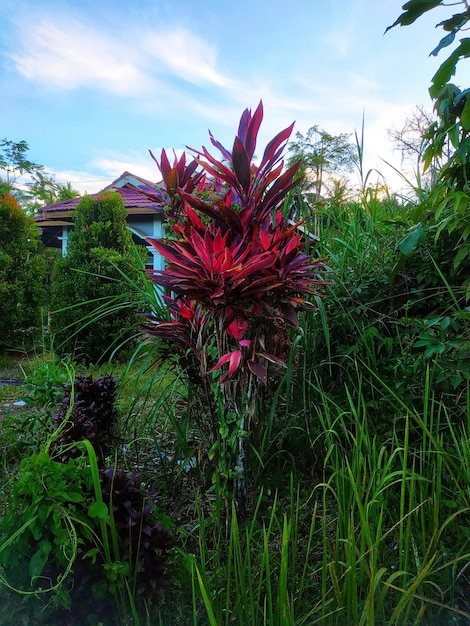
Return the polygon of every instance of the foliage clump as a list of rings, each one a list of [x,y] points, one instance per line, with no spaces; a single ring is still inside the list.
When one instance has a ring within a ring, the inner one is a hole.
[[[159,523],[155,514],[156,492],[148,490],[138,474],[105,464],[105,455],[112,452],[111,429],[117,416],[115,404],[118,380],[113,376],[103,375],[96,378],[83,374],[75,378],[57,412],[52,418],[53,431],[36,452],[22,460],[15,483],[10,494],[9,511],[0,522],[0,582],[21,593],[37,595],[39,609],[55,623],[80,623],[94,612],[99,599],[99,613],[113,609],[108,599],[114,596],[120,610],[125,611],[122,605],[144,598],[147,606],[155,599],[155,594],[162,584],[167,550],[173,545],[173,536]],[[69,610],[74,617],[77,621],[69,622]],[[47,606],[41,603],[41,596],[47,600]]]
[[[467,0],[460,0],[449,5],[442,0],[431,0],[427,3],[420,0],[410,0],[402,7],[404,11],[386,31],[398,25],[405,26],[412,24],[425,13],[438,7],[460,5],[461,11],[438,23],[435,28],[441,27],[445,35],[430,55],[437,56],[441,51],[458,42],[458,44],[440,66],[432,78],[429,94],[433,100],[437,120],[430,124],[423,137],[423,162],[425,171],[437,161],[442,161],[442,166],[430,191],[429,203],[423,203],[431,206],[431,220],[427,223],[430,216],[425,213],[420,223],[415,226],[414,238],[425,236],[429,230],[437,238],[444,236],[453,247],[453,266],[464,289],[466,301],[470,299],[470,156],[470,101],[468,88],[462,89],[450,81],[455,74],[460,61],[470,58],[470,37],[461,37],[468,28],[470,13]]]
[[[104,375],[94,378],[90,375],[83,374],[75,378],[74,384],[69,386],[65,396],[57,411],[52,418],[54,430],[58,433],[53,442],[53,448],[60,448],[60,459],[64,462],[81,454],[81,450],[78,447],[79,443],[86,439],[92,444],[99,460],[103,461],[111,450],[112,430],[117,418],[115,404],[117,389],[117,381],[115,377],[110,375]]]
[[[110,356],[114,349],[132,338],[138,327],[136,298],[130,299],[129,288],[130,282],[139,283],[141,279],[136,263],[131,234],[126,226],[126,212],[121,197],[116,192],[104,192],[96,197],[86,196],[77,204],[73,231],[69,237],[67,255],[58,261],[53,288],[52,303],[53,307],[52,328],[55,335],[55,349],[60,355],[73,354],[75,359],[82,362],[98,362],[105,356]]]
[[[109,507],[120,544],[120,559],[129,564],[130,571],[136,572],[136,590],[139,596],[148,596],[163,583],[163,574],[167,568],[164,560],[165,552],[174,544],[170,533],[152,518],[152,513],[155,506],[156,493],[148,491],[139,474],[135,472],[129,472],[111,465],[102,474],[102,486],[103,500]]]
[[[44,257],[41,250],[37,228],[32,217],[28,216],[11,194],[0,192],[0,347],[10,345],[15,342],[15,333],[40,325],[40,310],[45,297],[45,289],[44,280],[46,268]]]
[[[175,345],[185,358],[190,354],[207,397],[210,412],[208,438],[211,445],[207,458],[215,461],[218,473],[234,485],[238,500],[243,499],[245,476],[245,443],[264,420],[263,392],[274,385],[276,369],[285,367],[292,347],[292,330],[299,327],[299,312],[312,309],[311,296],[325,284],[325,261],[307,253],[299,224],[291,224],[282,212],[289,192],[298,185],[299,162],[284,169],[283,152],[294,125],[281,131],[267,144],[259,164],[254,162],[257,138],[263,115],[262,102],[253,113],[247,108],[242,115],[232,149],[228,150],[210,135],[212,143],[222,155],[221,161],[204,148],[196,153],[195,163],[203,169],[203,177],[192,162],[187,166],[185,153],[171,165],[164,150],[158,163],[169,205],[168,211],[175,220],[170,222],[172,238],[149,241],[167,260],[166,269],[148,272],[150,279],[169,293],[167,300],[172,316],[171,321],[152,316],[147,331],[162,341]],[[220,385],[211,387],[211,375],[215,373]]]

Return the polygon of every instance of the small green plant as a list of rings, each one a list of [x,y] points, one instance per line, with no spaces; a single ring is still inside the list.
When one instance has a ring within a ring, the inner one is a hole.
[[[19,476],[13,488],[10,512],[2,521],[2,538],[0,552],[0,562],[8,578],[1,578],[4,584],[27,593],[57,591],[72,570],[73,564],[83,547],[91,541],[93,536],[93,524],[86,515],[87,494],[91,486],[91,474],[83,458],[72,460],[65,464],[51,457],[48,451],[44,449],[26,458],[21,463]]]
[[[453,315],[437,315],[421,320],[417,320],[420,330],[418,337],[414,343],[414,347],[424,349],[423,355],[425,359],[435,363],[436,371],[435,379],[441,391],[450,386],[454,391],[464,383],[470,381],[470,364],[468,360],[470,353],[470,341],[461,327],[467,328],[470,317],[470,310],[465,310]]]
[[[71,365],[66,361],[60,361],[53,355],[47,354],[42,357],[36,357],[22,368],[24,372],[24,387],[26,392],[22,398],[27,405],[39,410],[47,410],[54,409],[57,404],[63,399],[65,392],[65,387],[70,379]]]
[[[218,515],[217,506],[213,507],[210,517],[203,517],[201,509],[198,527],[199,555],[181,553],[191,576],[193,592],[193,623],[214,626],[224,626],[232,623],[249,624],[255,626],[267,624],[286,626],[296,623],[303,624],[314,624],[321,614],[321,598],[314,593],[317,562],[314,537],[318,534],[317,522],[318,514],[316,506],[304,511],[300,496],[295,490],[291,481],[288,511],[276,496],[260,493],[251,520],[241,523],[234,507],[227,529]],[[301,534],[306,543],[300,543]]]
[[[49,595],[39,606],[43,614],[59,619],[62,610],[82,611],[81,604],[92,609],[93,602],[99,601],[109,609],[109,598],[115,597],[118,612],[123,620],[132,615],[133,624],[140,624],[139,610],[150,607],[162,582],[166,552],[173,542],[169,534],[158,522],[154,512],[156,494],[147,490],[139,476],[111,466],[104,470],[105,457],[111,450],[111,431],[116,419],[115,401],[117,386],[116,377],[104,375],[96,378],[83,374],[73,380],[57,412],[52,418],[54,432],[46,437],[38,451],[22,460],[8,502],[9,513],[2,519],[0,550],[0,580],[8,588],[25,596]],[[88,587],[88,600],[82,595]]]

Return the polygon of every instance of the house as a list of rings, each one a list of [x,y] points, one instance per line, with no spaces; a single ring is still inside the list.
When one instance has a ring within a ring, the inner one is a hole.
[[[159,238],[163,236],[164,211],[161,205],[148,199],[146,195],[141,193],[137,189],[155,191],[156,185],[151,182],[126,171],[102,191],[111,190],[121,194],[127,213],[127,224],[137,245],[145,245],[149,251],[149,257],[148,268],[163,269],[164,263],[160,254],[151,246],[147,245],[146,237]],[[69,233],[73,230],[73,215],[76,207],[82,198],[77,197],[71,199],[42,207],[35,219],[41,234],[41,238],[45,245],[49,247],[61,248],[62,256],[66,254]],[[99,194],[89,194],[94,197]]]

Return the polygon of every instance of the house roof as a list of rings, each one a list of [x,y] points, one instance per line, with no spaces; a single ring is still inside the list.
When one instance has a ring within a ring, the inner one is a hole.
[[[104,190],[110,189],[116,186],[123,187],[127,184],[144,188],[149,188],[153,189],[157,186],[155,182],[143,178],[127,171],[125,171],[114,181],[109,185],[104,188]],[[133,182],[136,181],[137,185]]]
[[[156,202],[152,202],[146,195],[138,191],[129,188],[111,187],[111,186],[106,190],[116,191],[121,195],[126,209],[135,208],[150,208],[154,210],[163,210],[161,204]],[[59,212],[68,212],[73,211],[82,199],[82,197],[77,197],[68,200],[45,206],[40,209],[41,213],[37,219],[41,219],[41,216],[48,214]],[[94,197],[99,196],[99,192],[94,194],[88,194]]]
[[[118,192],[121,196],[123,200],[124,206],[129,214],[142,214],[158,212],[163,212],[163,208],[160,203],[150,200],[146,194],[141,191],[155,192],[157,184],[132,174],[126,171],[118,178],[105,188],[104,191],[110,190]],[[78,197],[63,201],[42,207],[39,212],[35,217],[35,221],[43,227],[50,224],[59,225],[60,218],[67,220],[60,223],[64,225],[69,223],[73,213],[79,203],[83,197]],[[94,197],[98,197],[101,192],[88,195]]]

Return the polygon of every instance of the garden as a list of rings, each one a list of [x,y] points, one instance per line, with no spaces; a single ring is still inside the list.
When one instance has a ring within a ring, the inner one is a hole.
[[[468,162],[470,115],[465,93],[448,83],[462,50],[433,79],[437,117],[422,139],[422,171],[408,197],[398,196],[363,170],[364,134],[356,136],[352,160],[360,175],[359,187],[338,186],[325,196],[317,179],[329,163],[324,152],[307,154],[305,138],[286,127],[264,146],[257,145],[264,105],[243,111],[231,149],[210,135],[211,148],[171,157],[164,151],[155,159],[162,185],[144,193],[165,208],[166,237],[147,242],[166,259],[163,270],[146,269],[146,250],[133,245],[120,195],[111,191],[80,200],[66,258],[42,249],[34,220],[21,207],[12,189],[0,188],[0,624],[137,626],[144,625],[244,626],[463,625],[470,624],[470,277]],[[397,23],[407,25],[431,7],[412,0]],[[445,25],[455,33],[470,19],[467,15]]]

